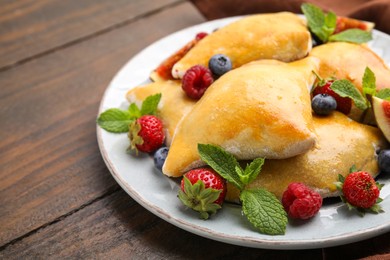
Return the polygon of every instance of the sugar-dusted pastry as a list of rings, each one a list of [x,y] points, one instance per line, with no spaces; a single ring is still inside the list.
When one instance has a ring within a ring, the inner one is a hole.
[[[311,51],[310,56],[316,57],[320,59],[320,64],[319,75],[323,78],[334,77],[337,79],[349,79],[362,93],[362,77],[367,66],[375,73],[377,90],[390,87],[390,70],[383,60],[375,53],[371,49],[364,45],[342,42],[335,42],[321,45],[316,47]],[[360,120],[361,113],[363,112],[358,110],[355,106],[352,106],[350,117],[356,120]]]
[[[375,176],[379,173],[377,161],[376,149],[385,148],[387,144],[380,130],[372,126],[364,125],[350,119],[340,112],[335,112],[331,115],[324,117],[313,117],[314,124],[318,139],[318,143],[315,148],[304,154],[295,157],[282,160],[266,160],[260,174],[254,182],[248,185],[248,188],[264,187],[265,188],[280,198],[287,187],[292,182],[302,182],[317,191],[324,197],[336,196],[338,193],[334,184],[338,179],[338,174],[347,175],[352,165],[355,165],[357,169],[366,171]],[[227,201],[237,202],[239,193],[237,189],[231,185],[228,185]]]
[[[145,98],[149,96],[154,94],[161,93],[162,95],[158,108],[158,116],[162,119],[165,132],[166,139],[165,141],[167,146],[169,146],[174,132],[178,123],[183,116],[191,110],[195,103],[195,102],[186,96],[181,87],[181,81],[164,81],[152,83],[134,88],[128,91],[126,95],[127,100],[131,103],[135,102],[139,106]]]
[[[210,58],[216,54],[223,54],[229,57],[232,61],[233,69],[252,61],[260,59],[275,59],[287,62],[299,59],[305,57],[311,49],[311,37],[304,20],[295,14],[287,12],[280,13],[251,15],[238,20],[219,29],[201,40],[180,60],[173,66],[172,72],[173,78],[182,78],[187,69],[197,64],[207,66]]]
[[[318,60],[314,58],[306,58],[299,61],[288,63],[272,60],[265,60],[253,62],[229,72],[225,74],[211,85],[189,113],[181,120],[175,132],[168,156],[163,167],[163,172],[169,176],[180,176],[189,169],[202,165],[197,150],[197,143],[220,145],[239,159],[250,159],[258,157],[277,158],[286,158],[306,152],[315,145],[316,136],[313,131],[309,89],[314,81],[314,75],[311,70],[317,70]]]

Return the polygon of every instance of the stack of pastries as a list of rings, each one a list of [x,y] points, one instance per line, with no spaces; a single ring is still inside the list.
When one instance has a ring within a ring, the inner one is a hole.
[[[166,134],[166,144],[170,148],[162,172],[169,177],[179,177],[189,170],[204,165],[199,156],[197,149],[198,143],[219,145],[243,162],[260,157],[266,158],[262,171],[250,187],[265,187],[279,198],[290,182],[302,182],[326,197],[338,195],[335,184],[338,174],[346,176],[353,165],[376,176],[379,171],[377,161],[377,150],[387,148],[388,143],[378,128],[359,122],[361,111],[353,107],[348,115],[336,111],[328,116],[317,116],[311,109],[311,89],[317,80],[316,74],[324,78],[333,77],[350,80],[361,91],[361,79],[367,66],[375,73],[378,90],[390,86],[390,70],[379,56],[364,45],[339,42],[323,44],[313,48],[311,37],[304,19],[292,13],[283,13],[253,15],[242,18],[213,32],[198,42],[173,65],[171,75],[173,79],[166,80],[152,76],[154,82],[131,89],[126,95],[128,102],[142,102],[147,96],[158,93],[162,94],[158,114],[163,122]],[[206,66],[211,56],[222,53],[231,59],[233,69],[216,80],[199,100],[194,100],[187,97],[181,87],[181,78],[190,67],[198,64]],[[226,200],[238,203],[239,192],[235,187],[228,185]]]

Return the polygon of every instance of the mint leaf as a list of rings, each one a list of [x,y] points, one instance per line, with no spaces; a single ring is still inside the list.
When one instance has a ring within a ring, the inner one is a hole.
[[[372,36],[370,32],[365,31],[358,29],[349,29],[336,34],[335,34],[329,37],[329,41],[336,42],[334,41],[356,43],[364,43],[369,41],[372,40]]]
[[[209,144],[198,144],[198,151],[201,158],[205,162],[219,174],[229,182],[236,186],[240,190],[244,189],[244,185],[240,179],[240,178],[236,171],[236,167],[240,168],[238,162],[233,155],[225,151],[221,148],[217,146]]]
[[[364,94],[368,94],[374,96],[375,96],[376,92],[376,79],[375,75],[369,67],[366,67],[365,70],[362,81],[363,91]]]
[[[152,95],[147,97],[143,102],[141,108],[141,115],[155,115],[157,111],[157,108],[161,98],[161,93],[157,93],[159,94]]]
[[[132,121],[131,115],[128,111],[115,108],[111,108],[100,114],[100,115],[97,119],[97,124],[104,129],[110,132],[117,133],[121,133],[128,132],[129,128],[129,125]]]
[[[243,172],[240,176],[240,180],[242,181],[244,185],[246,185],[250,183],[257,177],[260,172],[265,160],[264,158],[258,158],[254,160],[249,164],[248,164]]]
[[[286,212],[284,210],[282,205],[276,196],[264,189],[258,189],[256,190],[243,190],[240,195],[240,200],[242,201],[242,205],[243,211],[248,220],[262,233],[272,235],[281,235],[285,233],[286,228],[288,220]]]
[[[135,119],[141,116],[142,115],[140,110],[136,104],[135,103],[131,103],[129,106],[128,110],[132,119],[133,118]]]
[[[335,13],[331,12],[329,12],[329,13],[325,15],[324,25],[322,26],[322,30],[324,33],[326,41],[327,41],[330,36],[331,35],[332,35],[335,30],[337,22],[337,17]]]
[[[330,87],[333,91],[342,97],[347,97],[352,99],[358,109],[364,110],[368,108],[367,102],[366,100],[357,89],[350,81],[343,79],[342,80],[338,80],[334,81]]]
[[[305,3],[301,5],[301,9],[307,20],[307,23],[309,28],[321,41],[325,42],[327,41],[326,34],[322,32],[322,29],[325,23],[325,15],[323,11],[318,7],[312,4],[306,3]]]
[[[390,88],[387,88],[379,90],[376,94],[376,98],[377,96],[378,98],[390,101]]]

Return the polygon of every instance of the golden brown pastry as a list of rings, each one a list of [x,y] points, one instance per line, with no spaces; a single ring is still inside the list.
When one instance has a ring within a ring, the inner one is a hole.
[[[197,143],[220,145],[239,159],[252,159],[257,157],[278,158],[286,158],[306,152],[315,145],[316,136],[313,132],[311,108],[309,89],[313,83],[315,78],[312,70],[317,70],[318,60],[314,58],[306,58],[302,60],[290,63],[286,63],[274,60],[265,60],[253,62],[225,74],[211,85],[189,113],[181,120],[175,132],[168,156],[163,167],[163,172],[169,176],[180,176],[189,169],[202,165],[197,150]]]
[[[126,95],[127,100],[131,103],[135,102],[139,106],[145,98],[149,96],[154,94],[161,93],[162,95],[158,108],[158,116],[162,119],[163,125],[165,132],[166,137],[165,142],[167,146],[169,146],[174,132],[178,123],[184,115],[188,113],[192,108],[196,102],[186,96],[181,87],[181,81],[162,81],[158,82],[152,83],[134,88],[128,91]]]
[[[362,93],[362,79],[365,69],[367,66],[374,72],[376,79],[377,90],[390,87],[390,70],[384,62],[379,56],[366,46],[357,44],[342,42],[335,42],[321,45],[316,47],[311,51],[310,56],[316,57],[320,59],[320,64],[319,75],[323,78],[335,77],[337,79],[349,79]],[[349,116],[355,120],[361,120],[360,118],[362,111],[358,110],[354,105]]]
[[[302,182],[314,189],[324,197],[328,197],[338,195],[334,182],[338,181],[338,174],[345,176],[349,173],[349,170],[353,164],[360,170],[366,171],[375,176],[379,173],[377,162],[376,153],[376,149],[386,147],[387,143],[379,129],[371,126],[364,125],[350,119],[340,112],[335,112],[331,115],[324,117],[313,116],[315,130],[318,136],[318,142],[317,146],[306,153],[295,157],[282,160],[266,160],[261,172],[255,181],[247,186],[250,188],[263,187],[265,188],[280,198],[291,182]],[[226,200],[234,202],[238,202],[239,194],[238,190],[229,184]]]
[[[182,78],[187,69],[197,64],[207,66],[210,58],[216,54],[223,54],[230,57],[234,69],[251,61],[262,59],[275,59],[287,62],[299,59],[305,57],[311,49],[311,37],[304,20],[295,14],[287,12],[280,13],[251,15],[223,27],[199,41],[186,55],[173,66],[172,72],[173,78]]]

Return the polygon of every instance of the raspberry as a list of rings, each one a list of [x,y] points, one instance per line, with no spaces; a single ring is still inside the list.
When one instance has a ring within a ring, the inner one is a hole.
[[[310,189],[302,183],[291,183],[283,194],[282,199],[282,203],[284,208],[288,214],[291,218],[308,219],[314,216],[318,212],[322,205],[322,197],[316,192]]]
[[[203,95],[206,90],[213,82],[213,77],[211,71],[207,68],[203,66],[199,65],[196,65],[187,70],[183,77],[182,82],[182,89],[186,92],[187,96],[193,99],[200,99]]]

